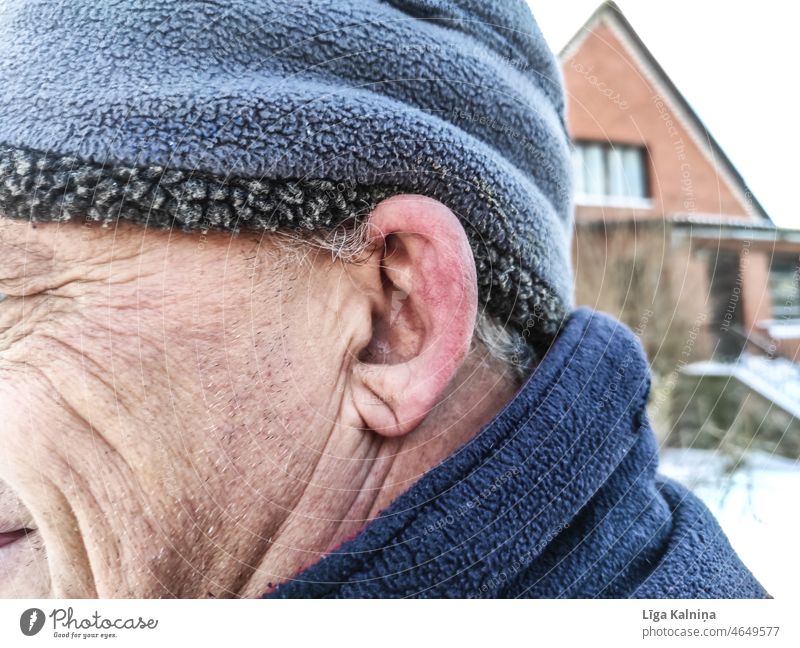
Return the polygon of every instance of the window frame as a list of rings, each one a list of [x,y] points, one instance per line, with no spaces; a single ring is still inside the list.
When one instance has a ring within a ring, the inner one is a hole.
[[[615,142],[607,140],[597,140],[582,138],[574,141],[572,157],[573,171],[576,175],[576,189],[574,193],[575,203],[593,206],[615,206],[648,209],[652,208],[649,155],[647,146],[637,143]],[[641,164],[642,196],[638,196],[608,193],[612,182],[610,161],[613,155],[617,155],[620,160],[621,173],[624,179],[624,154],[628,151],[637,151]],[[585,153],[591,147],[599,147],[602,161],[603,193],[586,192],[585,187]],[[577,174],[580,169],[581,176],[579,182]]]
[[[800,320],[800,257],[795,254],[786,254],[776,253],[771,257],[767,284],[772,310],[772,317],[775,322],[782,322]],[[794,285],[794,304],[779,300],[775,288],[775,275],[786,273],[789,277],[789,281]]]

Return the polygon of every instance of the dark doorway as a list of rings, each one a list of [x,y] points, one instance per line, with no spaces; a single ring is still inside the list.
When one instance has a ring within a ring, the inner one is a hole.
[[[712,310],[711,333],[718,338],[715,346],[714,359],[722,361],[735,361],[743,351],[746,343],[743,324],[742,287],[739,261],[740,257],[738,250],[716,250],[709,255],[709,278],[712,301]]]

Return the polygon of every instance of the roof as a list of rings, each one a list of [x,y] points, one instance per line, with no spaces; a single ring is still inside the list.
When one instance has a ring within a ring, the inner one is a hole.
[[[679,108],[679,113],[685,116],[686,125],[693,133],[695,139],[705,146],[713,161],[720,161],[727,178],[742,197],[745,205],[751,205],[756,215],[774,227],[774,223],[761,204],[750,190],[740,173],[700,118],[637,34],[616,3],[611,0],[607,0],[598,7],[558,54],[559,60],[564,61],[575,51],[597,23],[606,20],[612,27],[617,27],[625,37],[623,43],[635,48],[634,56],[646,65],[653,76],[667,92],[663,98]]]

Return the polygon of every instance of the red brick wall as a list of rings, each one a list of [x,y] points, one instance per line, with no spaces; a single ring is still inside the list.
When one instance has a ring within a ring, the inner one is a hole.
[[[800,339],[782,339],[775,342],[777,348],[782,357],[792,360],[792,361],[800,363]]]
[[[749,333],[753,332],[760,333],[758,325],[761,321],[770,319],[772,311],[772,305],[768,287],[770,252],[763,250],[746,248],[740,256],[740,267],[742,286],[744,325],[745,330]]]
[[[602,20],[562,65],[566,86],[568,106],[567,119],[573,139],[599,140],[647,146],[649,157],[648,171],[653,210],[634,214],[628,209],[579,207],[576,214],[578,219],[652,217],[676,213],[719,214],[748,218],[747,210],[692,139],[671,106],[659,100],[659,95],[611,29]]]

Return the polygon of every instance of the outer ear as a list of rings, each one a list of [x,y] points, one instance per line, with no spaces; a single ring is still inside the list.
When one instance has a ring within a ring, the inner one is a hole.
[[[469,351],[477,312],[477,285],[475,261],[465,232],[457,217],[442,203],[424,196],[405,194],[382,201],[374,210],[369,220],[371,242],[376,250],[366,266],[368,292],[373,296],[371,341],[360,353],[352,371],[352,393],[355,409],[366,427],[386,436],[400,436],[415,429],[440,399]]]

